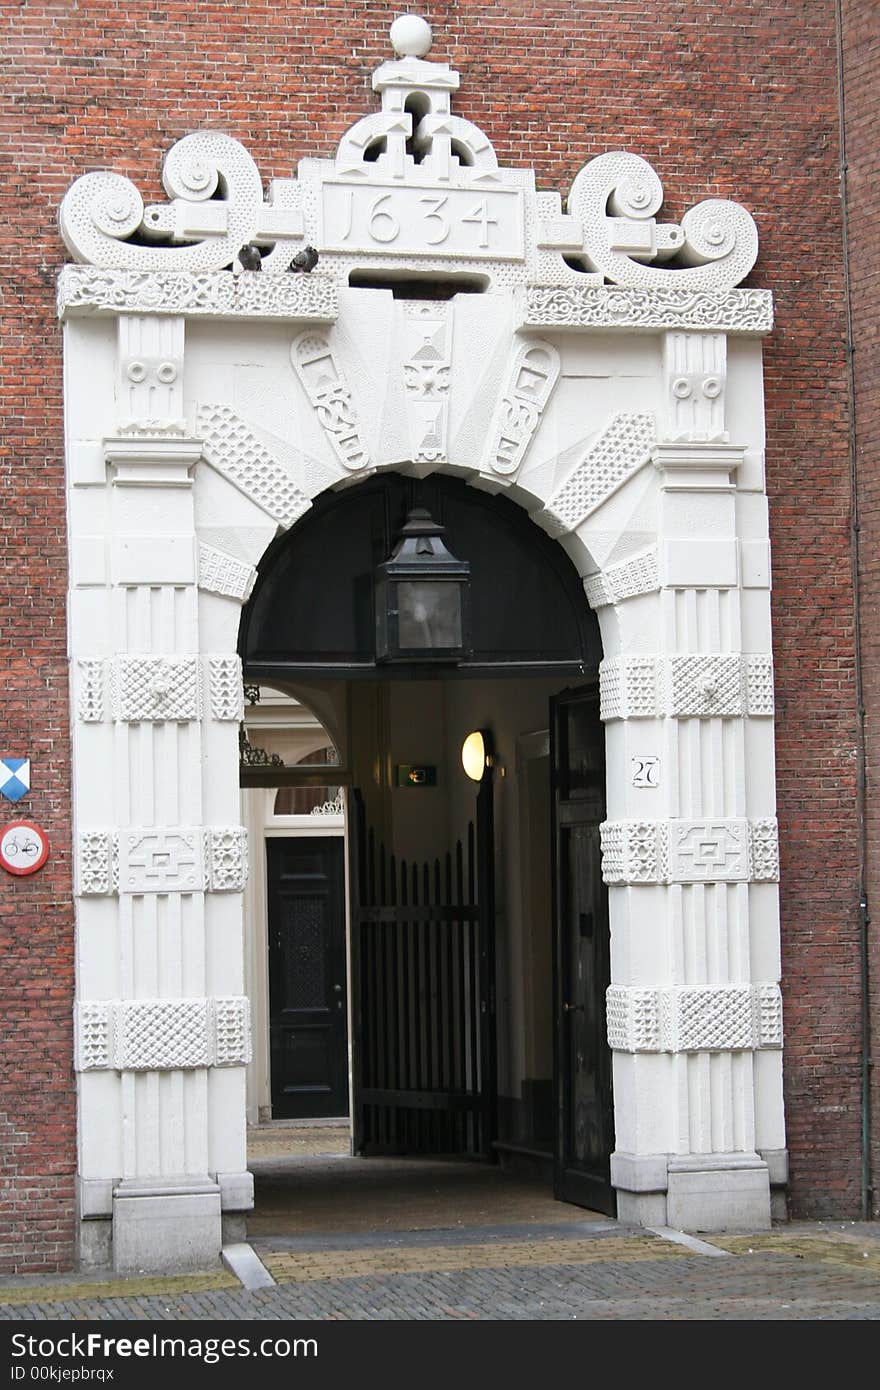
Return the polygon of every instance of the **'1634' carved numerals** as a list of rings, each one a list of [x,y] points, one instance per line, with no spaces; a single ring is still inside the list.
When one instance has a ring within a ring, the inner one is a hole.
[[[449,205],[449,197],[445,194],[420,195],[417,200],[418,213],[415,226],[409,229],[411,235],[428,246],[440,246],[446,242],[456,223],[473,225],[479,228],[478,247],[488,250],[490,243],[490,228],[498,226],[498,219],[492,216],[487,198],[483,197],[463,212],[456,213]],[[380,193],[372,199],[366,212],[366,231],[371,240],[382,245],[390,245],[397,241],[401,233],[400,208],[395,206],[395,192]],[[356,213],[355,190],[347,190],[345,223],[341,235],[342,242],[348,240],[353,233]]]

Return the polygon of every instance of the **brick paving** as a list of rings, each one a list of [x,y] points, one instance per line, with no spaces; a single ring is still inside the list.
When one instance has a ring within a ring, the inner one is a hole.
[[[46,1319],[195,1321],[280,1320],[294,1321],[448,1319],[495,1320],[709,1320],[880,1320],[880,1272],[815,1257],[771,1251],[709,1258],[633,1233],[601,1242],[580,1261],[561,1262],[558,1240],[548,1239],[523,1247],[504,1264],[426,1268],[423,1262],[417,1271],[370,1269],[368,1260],[334,1277],[317,1261],[314,1276],[253,1292],[227,1286],[206,1288],[200,1278],[168,1280],[163,1291],[148,1292],[134,1279],[127,1294],[120,1292],[118,1279],[84,1297],[81,1286],[32,1287],[30,1302],[9,1301],[10,1290],[0,1287],[0,1319],[17,1321]]]
[[[349,1159],[346,1133],[339,1128],[269,1127],[250,1137],[258,1200],[249,1240],[277,1284],[249,1292],[227,1271],[212,1270],[186,1275],[120,1278],[108,1272],[0,1279],[0,1321],[286,1321],[309,1322],[368,1320],[880,1320],[880,1223],[798,1223],[763,1232],[703,1236],[689,1247],[670,1233],[648,1232],[553,1201],[542,1186],[506,1177],[495,1168],[400,1160]],[[321,1217],[302,1221],[302,1212],[313,1198]],[[388,1193],[399,1195],[396,1223]],[[282,1198],[286,1180],[289,1201],[286,1216]]]
[[[592,1262],[618,1263],[655,1258],[681,1258],[687,1251],[676,1245],[658,1245],[656,1239],[631,1236],[597,1245],[589,1240],[508,1241],[393,1248],[336,1248],[325,1251],[304,1251],[264,1252],[263,1263],[278,1283],[311,1282],[322,1279],[372,1277],[388,1274],[541,1267],[546,1266],[578,1266]]]

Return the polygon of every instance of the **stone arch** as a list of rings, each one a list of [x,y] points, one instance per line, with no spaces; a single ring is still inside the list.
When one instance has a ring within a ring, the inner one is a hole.
[[[538,673],[529,669],[525,660],[512,671],[505,671],[503,680],[494,679],[488,682],[509,715],[511,698],[529,711],[527,724],[512,726],[534,738],[534,729],[548,729],[548,692],[553,693],[573,684],[579,684],[585,675],[596,679],[601,656],[596,621],[588,606],[576,568],[555,539],[533,524],[522,505],[522,496],[515,502],[506,495],[497,500],[495,494],[479,486],[474,487],[459,473],[438,469],[423,478],[404,479],[395,471],[391,481],[401,492],[404,482],[415,485],[418,503],[429,505],[433,516],[443,519],[447,527],[446,538],[457,554],[475,558],[474,537],[495,520],[509,530],[515,519],[517,540],[525,546],[527,539],[544,565],[552,555],[556,568],[552,579],[559,585],[559,573],[568,576],[569,588],[566,597],[570,604],[583,610],[577,638],[581,664],[576,661],[574,651],[569,652],[567,660],[562,661],[554,643],[556,665],[551,667],[549,655]],[[388,477],[389,469],[376,469],[367,476],[361,474],[348,485],[318,494],[312,499],[312,507],[289,528],[279,531],[257,566],[262,569],[268,553],[274,551],[279,573],[270,586],[267,581],[261,603],[259,631],[248,639],[239,639],[239,651],[245,667],[246,679],[259,679],[270,685],[277,684],[308,702],[314,693],[309,687],[310,681],[316,682],[323,694],[329,697],[329,681],[337,686],[346,684],[347,678],[339,668],[320,669],[298,650],[294,656],[295,639],[291,640],[291,668],[285,670],[280,663],[270,672],[272,661],[265,636],[266,616],[285,604],[285,596],[297,585],[307,586],[310,580],[319,590],[327,571],[322,569],[322,562],[333,568],[332,557],[340,552],[340,537],[331,524],[335,515],[341,511],[351,515],[363,529],[369,541],[371,517],[364,494],[368,490],[384,515],[385,489],[381,486]],[[502,1028],[513,1041],[505,1053],[506,1062],[503,1074],[509,1077],[519,1075],[512,1068],[521,1064],[520,1052],[533,1057],[536,1045],[533,1038],[539,1023],[530,1015],[527,1021],[528,1041],[524,1043],[518,1031],[512,1032],[508,1014],[515,1006],[506,1004]],[[516,805],[516,811],[507,810],[506,817],[522,815],[520,803],[524,794],[517,775],[519,740],[514,742],[510,735],[511,721],[502,719],[502,727],[506,726],[504,756],[510,781],[500,788],[511,806]],[[524,953],[530,958],[537,950],[524,926],[518,922],[519,912],[511,912],[504,934],[516,937],[516,945],[505,944],[503,953],[517,970]],[[468,510],[468,497],[480,522],[472,521],[469,536],[472,545],[462,544],[462,532],[455,527],[453,519],[442,508],[435,512],[433,502],[452,496],[458,508]],[[258,1106],[267,1102],[269,1090],[269,1068],[261,1064],[254,1069],[249,1096],[250,1113],[256,1114]],[[256,893],[260,888],[261,837],[255,824],[251,822],[252,854],[252,872],[256,877]],[[254,1015],[254,1041],[255,1057],[260,1053],[262,1036],[268,1026],[257,1002]],[[493,724],[493,716],[485,713],[487,697],[485,692],[487,671],[481,663],[468,674],[484,682],[479,697],[483,717]],[[458,716],[462,699],[468,700],[468,682],[459,671],[454,683],[459,687],[459,700],[452,705],[451,720]],[[450,757],[438,770],[438,781],[445,789],[455,778]],[[371,819],[369,823],[391,851],[392,846],[388,839],[390,824]],[[306,547],[307,554],[305,560],[297,560],[297,541],[309,533],[315,543]],[[546,950],[548,981],[551,961],[550,936],[551,920],[548,901]],[[448,673],[441,670],[425,670],[422,679],[443,682]],[[389,538],[375,550],[375,555],[384,554],[394,539],[393,526]],[[284,648],[284,636],[279,634],[270,645],[273,653]],[[550,823],[549,818],[543,828],[549,866]],[[258,1002],[267,995],[266,989],[258,984],[252,997]],[[513,988],[517,1000],[526,988],[518,976]],[[295,615],[285,620],[284,635],[291,633],[295,625]],[[405,859],[417,851],[397,848],[392,851]],[[338,602],[345,602],[343,586],[332,590]],[[542,1051],[550,1055],[549,1032],[546,1040],[541,1033]],[[549,1009],[549,982],[546,1002],[541,994],[541,1015]],[[373,673],[385,683],[391,673],[387,669]],[[447,845],[443,843],[431,847],[431,854],[443,853]],[[281,566],[280,561],[286,558],[298,561],[293,568]],[[260,958],[251,950],[250,954],[257,971],[261,968]],[[535,688],[525,699],[519,683]],[[547,1031],[550,1025],[543,1016],[539,1019],[541,1029]],[[341,585],[349,584],[352,576],[346,569]],[[355,762],[346,762],[347,774],[353,775]],[[371,578],[372,562],[367,560],[367,579]],[[386,749],[386,744],[374,744],[370,750]],[[352,776],[353,785],[363,786],[357,776]],[[250,885],[248,891],[251,909],[254,901]],[[257,596],[256,589],[248,601],[249,607]],[[453,806],[449,806],[447,813],[451,819],[454,813]],[[535,722],[535,715],[544,721],[541,725]],[[456,743],[454,759],[457,766],[458,756]],[[550,1074],[548,1070],[545,1084],[550,1085]],[[414,678],[416,673],[410,669],[408,676]],[[536,701],[543,701],[542,707],[536,706]],[[544,738],[546,759],[547,734]],[[455,794],[459,801],[462,795],[460,791]],[[350,726],[350,712],[345,723]],[[332,641],[331,645],[336,651],[337,643]],[[409,679],[403,682],[405,687],[411,683]],[[392,761],[389,750],[386,761]],[[520,551],[520,561],[526,558]],[[508,843],[508,855],[513,854]],[[515,873],[512,881],[519,881]]]

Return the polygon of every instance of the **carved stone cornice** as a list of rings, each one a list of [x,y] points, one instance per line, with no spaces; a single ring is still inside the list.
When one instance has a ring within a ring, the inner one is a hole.
[[[662,489],[666,491],[735,491],[734,474],[744,461],[745,448],[722,443],[708,442],[657,443],[652,451],[652,460],[660,475]]]
[[[175,315],[202,317],[279,320],[304,324],[330,324],[338,318],[338,288],[336,278],[317,272],[307,275],[281,275],[233,274],[225,270],[201,273],[181,271],[146,271],[66,265],[59,274],[57,293],[58,316],[63,320],[75,316],[111,316],[125,314]]]
[[[112,482],[118,486],[133,486],[192,487],[191,467],[202,457],[202,444],[200,440],[170,432],[160,434],[148,433],[109,437],[102,442],[105,461],[112,469]]]
[[[671,286],[654,286],[650,290],[619,286],[573,285],[559,286],[531,285],[517,292],[515,326],[521,332],[556,330],[582,331],[589,328],[652,332],[674,329],[720,331],[735,334],[763,336],[771,331],[773,324],[773,304],[771,291],[730,289],[723,292],[699,291]]]

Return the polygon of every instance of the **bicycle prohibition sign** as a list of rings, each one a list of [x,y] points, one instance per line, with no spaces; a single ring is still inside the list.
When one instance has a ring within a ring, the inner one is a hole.
[[[16,876],[26,876],[39,870],[46,862],[49,852],[49,843],[46,834],[32,823],[27,821],[16,821],[10,823],[0,831],[0,864],[5,871]]]

